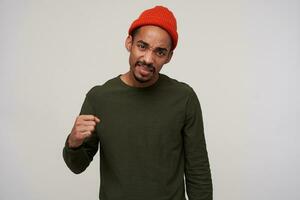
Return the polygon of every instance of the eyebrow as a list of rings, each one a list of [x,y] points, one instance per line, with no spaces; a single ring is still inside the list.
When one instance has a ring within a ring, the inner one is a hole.
[[[141,43],[145,45],[145,46],[149,46],[150,45],[142,40],[138,40],[140,41],[137,41],[137,43]]]
[[[157,47],[159,48],[155,48],[159,51],[169,51],[165,48]]]
[[[156,49],[155,47],[155,50],[160,51],[168,51],[168,49],[166,48],[161,47],[157,47]],[[140,41],[137,41],[137,43],[141,43],[148,47],[150,45],[148,43],[142,40],[138,40]]]

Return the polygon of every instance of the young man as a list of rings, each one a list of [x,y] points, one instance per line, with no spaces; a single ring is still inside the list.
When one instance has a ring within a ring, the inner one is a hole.
[[[178,40],[176,20],[172,12],[166,8],[159,5],[143,12],[131,25],[125,43],[126,48],[130,54],[129,59],[130,70],[126,73],[112,78],[102,85],[92,88],[87,94],[79,115],[76,120],[72,130],[66,141],[63,153],[64,160],[69,168],[75,173],[81,173],[86,169],[96,153],[100,143],[100,186],[99,199],[104,200],[185,200],[185,184],[189,200],[212,200],[212,185],[210,169],[205,140],[201,108],[197,96],[190,86],[160,73],[163,65],[168,63],[171,59]],[[184,174],[186,182],[184,184]]]

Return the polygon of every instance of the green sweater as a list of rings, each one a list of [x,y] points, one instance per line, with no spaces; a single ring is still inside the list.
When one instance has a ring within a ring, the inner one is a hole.
[[[205,141],[201,108],[197,96],[191,87],[186,84],[171,78],[161,73],[157,82],[147,88],[139,88],[128,86],[120,79],[120,75],[99,86],[95,86],[87,94],[81,110],[80,114],[92,114],[98,117],[101,121],[97,124],[95,133],[76,149],[69,148],[66,143],[62,154],[68,167],[76,174],[85,171],[100,146],[100,185],[99,200],[185,200],[185,184],[189,200],[212,200],[212,183],[209,163]]]

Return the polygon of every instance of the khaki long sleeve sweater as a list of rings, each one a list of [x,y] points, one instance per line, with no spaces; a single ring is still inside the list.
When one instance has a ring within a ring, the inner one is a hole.
[[[157,82],[149,87],[143,88],[130,87],[120,79],[120,75],[99,86],[92,88],[87,94],[81,110],[80,114],[92,114],[98,117],[101,121],[97,124],[95,132],[79,148],[71,149],[66,144],[63,150],[63,157],[68,167],[75,173],[81,173],[86,169],[100,146],[100,185],[99,200],[185,200],[185,186],[189,200],[212,200],[212,184],[211,175],[205,140],[201,108],[197,96],[191,87],[184,83],[180,82],[161,73]]]

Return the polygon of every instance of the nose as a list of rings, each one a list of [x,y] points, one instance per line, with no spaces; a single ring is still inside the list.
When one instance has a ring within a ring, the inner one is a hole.
[[[148,64],[153,64],[153,58],[152,51],[148,50],[146,51],[145,52],[144,57],[144,61]]]

